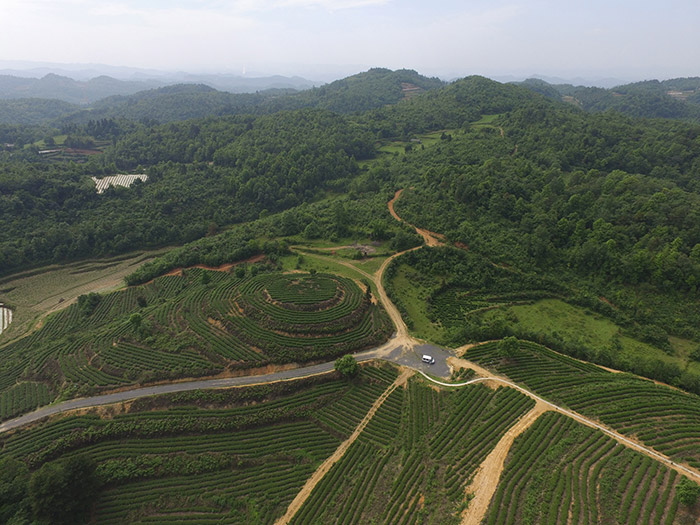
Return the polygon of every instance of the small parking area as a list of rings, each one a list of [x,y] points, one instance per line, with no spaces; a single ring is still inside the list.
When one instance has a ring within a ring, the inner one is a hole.
[[[447,358],[454,355],[450,350],[429,344],[422,344],[410,349],[400,346],[393,350],[388,354],[383,357],[387,360],[419,370],[431,375],[444,378],[449,378],[450,372],[447,362]],[[422,362],[422,355],[429,355],[435,359],[435,364],[429,364]]]

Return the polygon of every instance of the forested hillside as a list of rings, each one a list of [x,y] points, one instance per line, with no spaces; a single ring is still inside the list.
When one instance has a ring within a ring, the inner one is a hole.
[[[98,255],[116,254],[139,248],[186,243],[242,223],[318,201],[365,195],[380,209],[396,188],[409,188],[397,204],[398,212],[411,223],[445,235],[448,240],[496,264],[552,277],[554,283],[566,283],[567,294],[605,297],[620,313],[620,319],[637,319],[646,339],[670,352],[668,335],[700,339],[696,318],[700,269],[700,126],[675,120],[641,120],[615,113],[591,114],[521,86],[500,84],[481,77],[469,77],[437,89],[437,82],[406,71],[373,70],[316,90],[255,104],[255,95],[249,95],[254,114],[201,118],[163,124],[106,118],[68,125],[63,136],[52,136],[49,128],[4,126],[6,141],[52,141],[104,144],[83,163],[48,161],[35,152],[41,146],[13,147],[1,154],[0,197],[0,270],[4,275],[28,266]],[[310,238],[332,234],[339,239],[348,233],[338,226],[348,214],[341,207],[334,211],[336,226],[323,228],[305,211],[284,226],[257,226],[255,237],[273,239],[304,233]],[[97,194],[90,178],[119,173],[146,173],[149,180]],[[219,96],[214,90],[202,88],[169,88],[160,95],[191,97]],[[381,238],[387,225],[353,216],[359,231]],[[328,107],[276,111],[268,104],[279,102]],[[210,247],[227,241],[226,234],[206,240],[211,246],[200,253],[233,253]],[[408,83],[426,92],[407,95],[401,87]],[[144,102],[164,100],[159,96],[139,95]],[[196,250],[188,251],[187,264],[197,262]],[[447,282],[459,282],[459,276],[448,275]],[[126,111],[133,105],[123,100],[120,107]],[[410,246],[410,238],[396,243]]]
[[[689,120],[696,122],[700,120],[700,78],[680,78],[661,81],[653,80],[634,83],[620,86],[610,89],[568,85],[551,85],[539,79],[528,79],[521,84],[534,91],[557,100],[564,100],[586,111],[595,113],[611,110],[635,117],[652,118],[665,118]]]
[[[100,254],[119,253],[140,247],[187,242],[216,231],[221,226],[255,219],[262,213],[277,212],[320,197],[327,191],[342,191],[359,170],[356,159],[367,158],[373,151],[371,136],[358,130],[340,116],[315,109],[258,118],[238,117],[140,129],[128,134],[99,158],[84,165],[13,162],[3,162],[0,180],[0,215],[4,227],[0,233],[0,271],[7,273],[30,265]],[[147,170],[149,181],[129,188],[112,188],[98,195],[90,176],[108,174],[113,170],[138,167]]]
[[[65,523],[97,522],[368,523],[567,523],[698,523],[700,466],[700,126],[682,112],[673,119],[647,118],[661,89],[654,84],[629,87],[629,108],[587,107],[543,83],[502,84],[475,75],[445,85],[411,71],[374,70],[303,93],[222,94],[205,86],[176,86],[108,100],[90,109],[47,124],[40,116],[71,109],[49,103],[17,102],[18,111],[38,124],[0,124],[0,353],[0,521],[62,518]],[[691,92],[694,83],[661,87]]]
[[[116,95],[94,100],[86,108],[58,100],[38,100],[0,101],[0,123],[15,124],[45,124],[63,130],[101,120],[137,121],[154,124],[198,118],[245,114],[269,114],[284,110],[295,110],[307,108],[325,109],[341,114],[365,111],[398,102],[424,92],[442,87],[444,83],[438,79],[425,77],[411,70],[392,71],[387,69],[376,68],[320,87],[298,92],[292,89],[267,89],[253,93],[231,93],[217,90],[204,84],[179,84]]]

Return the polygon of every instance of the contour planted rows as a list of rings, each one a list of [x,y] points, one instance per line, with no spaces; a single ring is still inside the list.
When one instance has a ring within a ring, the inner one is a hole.
[[[64,390],[86,393],[163,379],[214,375],[226,369],[243,369],[274,363],[326,360],[381,344],[392,332],[389,318],[353,280],[332,275],[266,273],[240,279],[226,272],[212,272],[193,267],[178,275],[163,276],[148,284],[102,296],[92,295],[48,318],[41,329],[22,339],[2,347],[3,358],[0,367],[0,419],[7,419],[47,403]]]
[[[361,290],[352,280],[332,275],[290,274],[272,274],[260,275],[241,284],[234,296],[235,308],[221,319],[226,330],[237,335],[245,342],[277,360],[284,361],[306,360],[348,352],[374,345],[386,339],[391,330],[387,317],[371,302],[369,294]]]

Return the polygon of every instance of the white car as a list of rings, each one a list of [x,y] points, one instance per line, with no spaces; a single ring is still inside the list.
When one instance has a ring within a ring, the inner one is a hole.
[[[422,362],[429,364],[433,364],[435,363],[435,359],[432,356],[424,354],[422,357]]]

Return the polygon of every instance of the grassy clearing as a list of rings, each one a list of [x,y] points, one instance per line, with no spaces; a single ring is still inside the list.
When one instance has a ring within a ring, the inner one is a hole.
[[[350,261],[353,265],[370,274],[375,274],[379,269],[384,262],[388,257],[374,257],[363,259]]]
[[[363,274],[343,264],[328,259],[323,256],[307,253],[301,253],[297,255],[285,256],[280,259],[284,271],[300,271],[309,272],[314,271],[319,272],[336,274],[356,280],[365,281],[369,281]],[[370,281],[371,290],[376,297],[378,293],[375,283]]]
[[[487,125],[493,124],[496,120],[502,116],[502,114],[492,114],[488,115],[482,115],[482,116],[479,120],[472,123],[471,124],[472,126]]]
[[[621,328],[609,319],[583,308],[571,305],[558,299],[543,299],[532,304],[512,306],[486,313],[485,318],[505,315],[505,319],[517,319],[510,324],[519,329],[551,335],[558,335],[567,340],[578,341],[592,348],[612,347],[615,340],[619,341],[621,348],[620,352],[628,359],[633,359],[638,355],[650,356],[666,362],[673,362],[684,367],[687,353],[698,344],[691,341],[677,338],[671,340],[676,355],[669,355],[658,348],[624,335]],[[700,369],[700,363],[691,363],[691,367]]]
[[[415,136],[416,142],[400,140],[385,141],[378,144],[377,149],[377,156],[373,159],[366,160],[359,163],[360,167],[365,168],[369,167],[380,160],[385,158],[398,156],[406,153],[406,149],[409,145],[413,148],[429,147],[439,143],[443,133],[450,135],[454,135],[461,132],[459,130],[451,129],[447,129],[421,134]],[[493,118],[497,117],[500,115],[494,115]]]
[[[10,327],[0,338],[0,344],[22,335],[41,317],[51,312],[67,307],[79,296],[91,292],[102,292],[111,291],[122,287],[124,277],[149,260],[167,251],[167,249],[133,253],[111,258],[85,260],[61,266],[55,265],[17,274],[0,280],[0,301],[13,309],[14,313],[13,322]]]
[[[410,332],[418,338],[436,342],[442,342],[444,338],[444,328],[438,323],[430,320],[426,299],[432,289],[439,281],[435,278],[423,276],[404,263],[398,269],[391,282],[398,303],[410,321]]]

